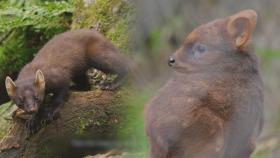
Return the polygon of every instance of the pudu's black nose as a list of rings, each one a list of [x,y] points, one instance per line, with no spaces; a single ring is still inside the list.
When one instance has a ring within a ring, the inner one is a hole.
[[[175,62],[176,62],[174,58],[170,57],[168,61],[168,65],[170,66],[174,66]]]

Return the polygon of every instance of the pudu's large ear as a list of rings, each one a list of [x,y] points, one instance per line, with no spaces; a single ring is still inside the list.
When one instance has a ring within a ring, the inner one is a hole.
[[[234,41],[236,48],[242,48],[248,41],[251,37],[253,32],[256,25],[257,19],[257,13],[253,10],[246,10],[239,12],[229,17],[229,19],[227,25],[227,30],[232,38],[234,39]]]
[[[39,89],[43,91],[45,90],[45,81],[44,76],[41,70],[37,70],[36,72],[35,81],[35,86]]]
[[[5,82],[6,89],[8,94],[10,97],[13,96],[14,96],[16,90],[16,86],[13,80],[8,76],[7,75]]]

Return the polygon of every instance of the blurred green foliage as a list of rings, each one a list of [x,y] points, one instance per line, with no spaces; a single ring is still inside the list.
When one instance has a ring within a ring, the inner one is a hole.
[[[0,76],[9,74],[13,74],[17,72],[26,62],[32,59],[34,53],[49,39],[56,34],[64,31],[70,27],[70,22],[73,8],[70,2],[60,1],[62,2],[34,1],[17,1],[9,0],[11,1],[1,2],[0,5],[1,10],[0,13]]]
[[[143,151],[147,151],[147,142],[144,130],[144,121],[143,114],[145,102],[147,102],[148,98],[150,97],[152,93],[147,89],[146,91],[137,93],[132,96],[133,97],[126,98],[124,99],[129,108],[127,109],[126,116],[126,127],[121,131],[123,136],[129,137],[129,140],[134,144],[134,148],[133,150]]]
[[[139,153],[139,155],[132,155],[129,157],[133,158],[147,158],[149,154],[149,146],[144,127],[144,106],[148,101],[155,93],[163,83],[156,81],[151,81],[151,84],[147,84],[144,88],[140,90],[137,88],[129,86],[125,87],[121,92],[123,96],[122,98],[123,102],[123,106],[126,107],[124,110],[125,115],[123,115],[122,122],[122,126],[119,130],[118,134],[121,139],[124,140],[128,140],[129,142],[129,146],[125,149],[130,151],[133,153]]]
[[[280,50],[270,49],[257,49],[256,52],[259,57],[264,60],[277,59],[279,59],[280,57]]]
[[[264,151],[260,153],[254,153],[252,156],[252,158],[268,158],[269,152],[268,151]]]
[[[41,31],[41,29],[50,29],[57,28],[55,29],[61,28],[68,27],[69,22],[65,21],[64,17],[60,16],[68,13],[72,13],[73,7],[70,3],[64,1],[58,2],[50,2],[46,1],[41,3],[23,3],[25,2],[15,4],[22,4],[20,5],[14,5],[14,3],[9,3],[10,2],[2,4],[2,8],[0,12],[0,32],[3,33],[11,30],[28,26],[32,26],[34,30]]]
[[[72,17],[73,7],[73,2],[69,1],[57,1],[49,0],[51,1],[41,0],[9,0],[5,1],[1,1],[0,4],[0,103],[5,102],[7,98],[5,91],[4,84],[4,78],[8,75],[14,77],[25,64],[31,60],[36,52],[51,38],[55,35],[66,30],[70,29]]]

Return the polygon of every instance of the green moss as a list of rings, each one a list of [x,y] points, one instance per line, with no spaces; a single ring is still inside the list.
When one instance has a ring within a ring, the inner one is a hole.
[[[115,27],[110,30],[107,32],[107,36],[119,49],[124,50],[127,52],[128,50],[129,36],[127,30],[129,28],[127,28],[129,24],[128,23],[125,19],[122,19],[116,23]]]
[[[127,1],[123,0],[98,0],[92,1],[94,2],[87,7],[82,0],[79,0],[74,3],[76,9],[74,12],[74,16],[72,25],[72,29],[85,28],[93,27],[95,29],[106,36],[110,40],[119,48],[123,50],[127,51],[129,43],[129,29],[128,29],[131,24],[132,11],[131,6]]]
[[[7,102],[9,103],[6,103],[0,106],[0,116],[1,114],[0,123],[0,140],[5,136],[12,125],[11,115],[13,110],[13,104],[12,106],[11,102]]]
[[[80,135],[84,134],[84,133],[88,126],[92,124],[93,122],[93,120],[91,119],[79,117],[78,120],[77,124],[76,125],[76,134]]]

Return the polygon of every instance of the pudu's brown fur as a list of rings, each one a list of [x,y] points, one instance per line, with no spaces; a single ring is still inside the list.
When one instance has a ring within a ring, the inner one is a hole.
[[[256,24],[257,16],[256,12],[252,10],[245,10],[231,16],[214,21],[200,26],[188,35],[182,46],[172,55],[169,61],[169,65],[176,71],[176,75],[168,82],[146,106],[145,111],[145,126],[150,144],[150,158],[249,158],[254,148],[256,139],[261,130],[263,121],[263,93],[262,80],[259,72],[257,59],[254,52],[250,48],[250,39]]]
[[[128,72],[128,64],[129,60],[118,51],[116,47],[112,44],[101,34],[93,30],[83,29],[79,30],[71,31],[57,35],[52,39],[40,50],[32,61],[23,67],[18,76],[17,80],[14,83],[10,77],[6,77],[6,85],[7,91],[12,101],[16,103],[17,106],[25,111],[33,114],[32,118],[27,125],[31,131],[35,132],[40,121],[43,115],[47,115],[51,120],[54,117],[63,103],[71,81],[88,88],[89,84],[86,75],[86,71],[90,68],[95,68],[107,73],[112,73],[117,74],[116,80],[111,84],[105,84],[101,85],[103,89],[114,89],[120,86]],[[45,96],[50,93],[53,94],[50,107],[43,107],[42,103],[44,102]],[[49,114],[43,114],[46,110]]]

